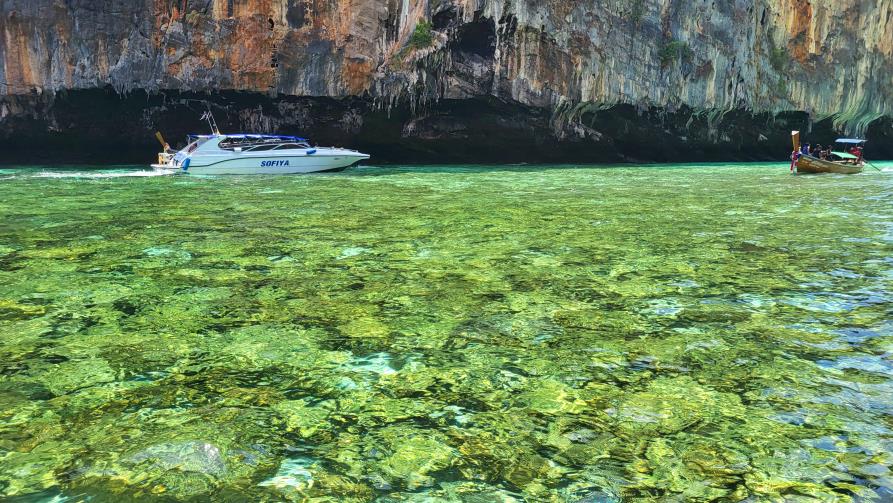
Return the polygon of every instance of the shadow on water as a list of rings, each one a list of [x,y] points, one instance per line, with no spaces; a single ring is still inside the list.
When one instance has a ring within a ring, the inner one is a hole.
[[[518,173],[538,173],[550,171],[632,169],[671,169],[715,167],[715,168],[748,166],[748,164],[727,164],[723,163],[707,164],[633,164],[487,164],[465,165],[416,165],[394,166],[388,165],[376,166],[372,165],[356,167],[343,172],[350,175],[369,176],[389,175],[403,173],[438,174],[484,173],[501,173],[505,172]],[[767,163],[751,163],[751,167],[766,167]]]
[[[481,173],[541,173],[550,171],[597,170],[682,170],[699,169],[720,170],[750,168],[774,168],[779,173],[788,173],[788,164],[781,163],[754,162],[750,163],[730,162],[710,163],[654,163],[644,164],[622,163],[600,164],[528,164],[524,163],[512,164],[498,164],[388,165],[364,165],[353,167],[339,173],[322,173],[310,174],[316,177],[354,177],[387,176],[399,174],[458,174]],[[144,165],[66,165],[13,165],[0,167],[0,176],[21,176],[53,178],[59,177],[104,178],[166,176],[170,173],[158,173]],[[893,172],[893,161],[877,161],[873,163],[882,172]],[[878,173],[876,169],[866,168],[865,173]],[[225,178],[241,177],[241,175],[226,175]],[[284,175],[261,175],[268,178]]]

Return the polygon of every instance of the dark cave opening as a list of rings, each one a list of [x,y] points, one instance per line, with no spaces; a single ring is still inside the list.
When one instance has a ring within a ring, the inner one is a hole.
[[[473,22],[465,24],[459,28],[455,43],[452,48],[454,52],[464,53],[477,55],[486,59],[491,59],[495,56],[496,42],[495,22],[491,19],[486,18],[482,18]]]
[[[286,15],[286,20],[290,28],[297,29],[302,27],[305,23],[306,7],[303,1],[289,0]]]
[[[457,10],[453,7],[449,7],[449,8],[435,14],[432,19],[433,28],[438,31],[442,31],[451,27],[456,23],[457,17]]]

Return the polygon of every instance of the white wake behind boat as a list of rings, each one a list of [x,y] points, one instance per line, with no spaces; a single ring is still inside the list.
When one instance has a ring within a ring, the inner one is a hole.
[[[157,163],[151,165],[154,170],[170,173],[183,173],[209,175],[236,174],[295,174],[340,171],[371,157],[355,150],[332,147],[313,147],[302,137],[254,134],[221,134],[209,113],[202,117],[209,120],[213,133],[209,135],[188,135],[188,146],[178,151],[172,151],[158,134],[159,139],[165,147],[165,151],[159,154]]]

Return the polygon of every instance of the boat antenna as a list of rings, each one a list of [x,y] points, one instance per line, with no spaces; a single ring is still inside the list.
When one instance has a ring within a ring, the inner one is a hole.
[[[219,129],[217,125],[216,121],[211,111],[207,110],[202,116],[200,120],[207,120],[211,129],[212,134],[216,135],[220,135]]]

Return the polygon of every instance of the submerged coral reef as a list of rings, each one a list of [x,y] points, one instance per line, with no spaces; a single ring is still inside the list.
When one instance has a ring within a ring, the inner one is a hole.
[[[303,501],[315,498],[342,501],[715,501],[768,500],[887,501],[893,496],[891,285],[893,209],[889,176],[790,177],[784,168],[749,166],[606,169],[565,168],[352,170],[340,176],[256,178],[123,177],[34,170],[0,171],[0,372],[0,494],[5,497],[110,501],[140,498]]]

